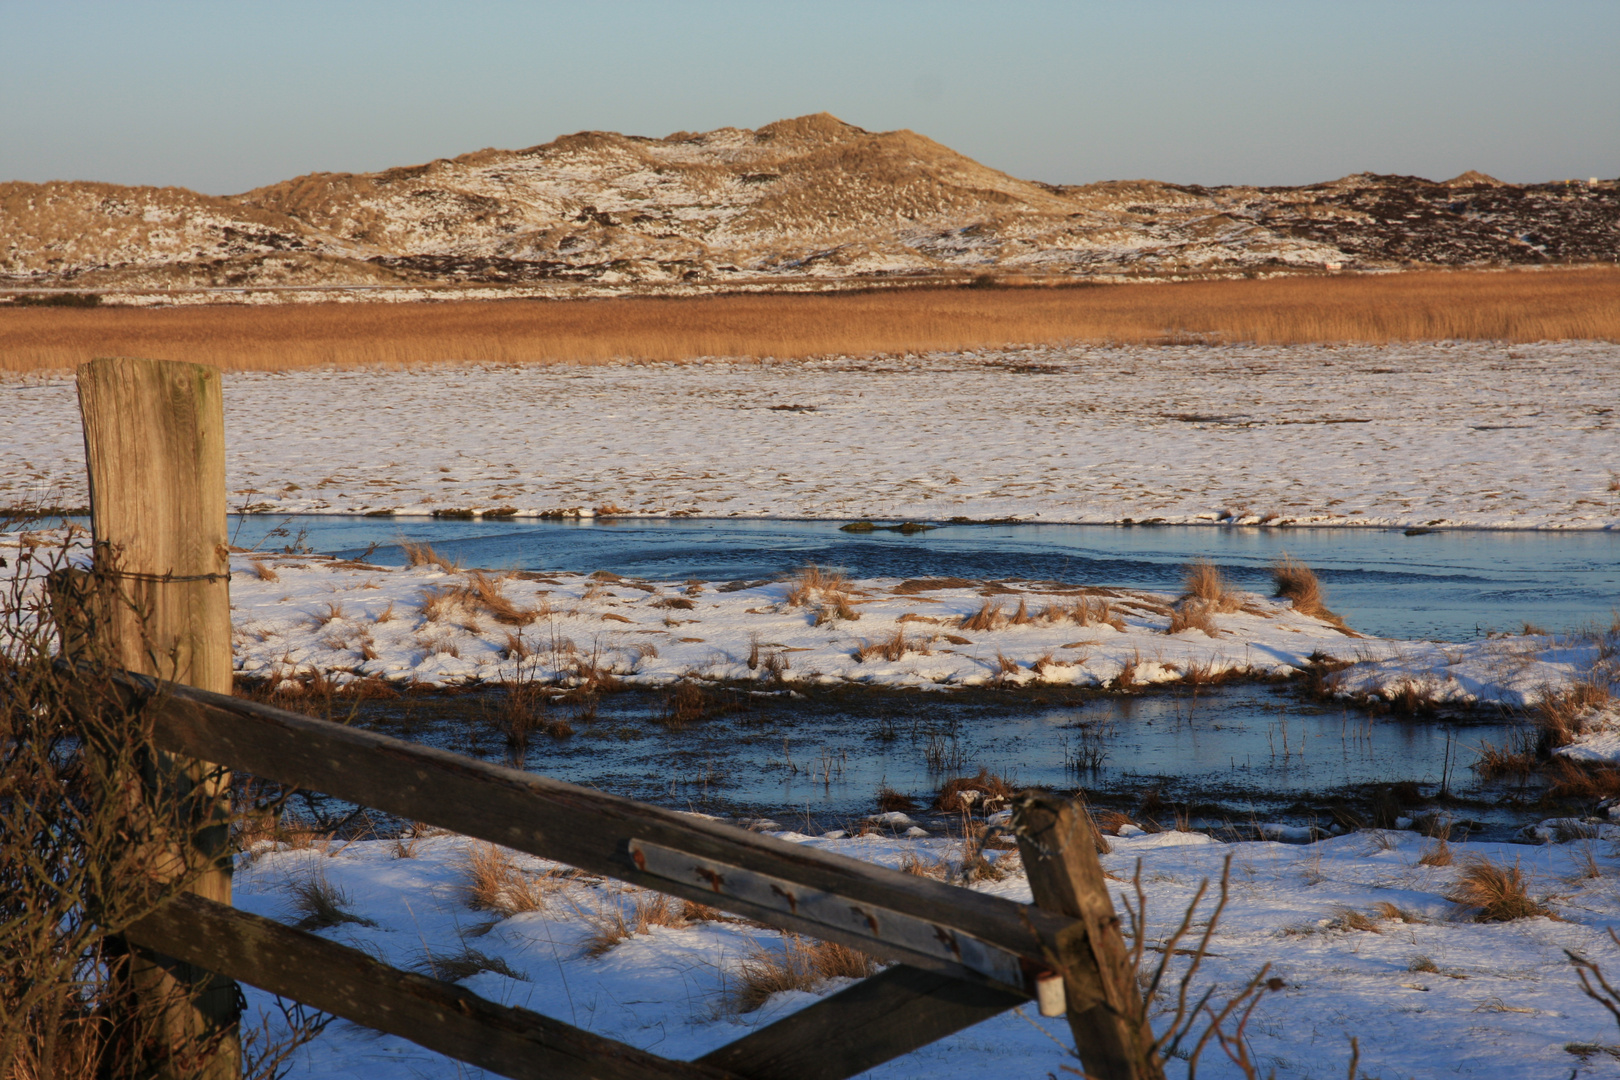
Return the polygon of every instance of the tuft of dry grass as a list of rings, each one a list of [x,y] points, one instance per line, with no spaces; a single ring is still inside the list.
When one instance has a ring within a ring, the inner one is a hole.
[[[985,600],[978,611],[970,615],[962,617],[958,624],[959,629],[983,632],[989,632],[998,629],[1006,620],[1001,603]]]
[[[375,926],[373,920],[354,914],[350,909],[352,901],[342,888],[331,883],[322,872],[317,871],[292,882],[288,885],[293,912],[299,919],[293,924],[299,929],[310,931],[321,930],[344,924]]]
[[[666,727],[677,730],[706,717],[713,707],[710,696],[699,683],[690,679],[678,680],[664,698],[660,721]]]
[[[1291,600],[1295,611],[1310,617],[1315,618],[1341,629],[1347,629],[1341,617],[1328,609],[1325,605],[1319,580],[1310,568],[1290,555],[1285,554],[1272,567],[1276,598]]]
[[[1606,683],[1596,678],[1589,678],[1577,682],[1568,690],[1561,692],[1544,691],[1532,712],[1532,720],[1541,732],[1543,748],[1548,749],[1568,745],[1581,733],[1590,714],[1608,705],[1612,699],[1611,690]]]
[[[435,566],[445,573],[459,573],[461,564],[437,553],[429,543],[417,544],[401,538],[399,545],[406,557],[408,567]]]
[[[14,307],[0,317],[0,371],[68,370],[98,355],[146,355],[211,364],[228,371],[370,366],[404,368],[445,363],[603,363],[626,359],[677,361],[707,356],[801,357],[997,347],[1013,343],[1080,341],[1161,343],[1168,327],[1201,339],[1282,344],[1331,341],[1376,342],[1464,339],[1518,342],[1571,339],[1620,340],[1620,273],[1605,267],[1501,273],[1453,271],[1062,288],[994,289],[931,288],[843,293],[540,301],[459,301],[410,304],[319,303],[122,308]]]
[[[944,784],[935,800],[935,807],[941,811],[958,813],[974,808],[983,811],[1005,803],[1014,792],[1013,786],[1003,777],[990,774],[987,768],[982,767],[975,776],[960,776],[950,779]]]
[[[512,968],[503,958],[489,956],[468,945],[464,944],[454,952],[439,954],[427,953],[412,967],[418,972],[446,982],[459,982],[485,972],[491,972],[519,981],[529,981],[526,976]]]
[[[1239,610],[1242,605],[1242,595],[1236,592],[1218,568],[1208,560],[1198,559],[1187,565],[1184,572],[1182,602],[1197,600],[1211,613],[1227,614]]]
[[[918,806],[915,800],[909,796],[897,791],[885,784],[878,789],[876,797],[880,812],[908,812],[916,810]]]
[[[1427,845],[1420,854],[1418,860],[1419,865],[1438,867],[1444,867],[1452,865],[1454,860],[1454,853],[1447,839],[1442,838],[1436,840],[1433,844]]]
[[[1469,766],[1482,780],[1492,780],[1507,776],[1522,778],[1527,777],[1536,770],[1538,761],[1533,740],[1521,732],[1513,732],[1501,747],[1488,742],[1482,743],[1478,750],[1478,759]]]
[[[616,903],[609,908],[585,916],[590,929],[585,938],[585,956],[597,959],[635,934],[646,934],[654,925],[682,930],[695,921],[708,921],[721,917],[714,909],[655,892],[648,892],[636,898],[628,917],[622,907]]]
[[[1463,859],[1461,874],[1448,899],[1464,908],[1477,910],[1473,919],[1480,922],[1496,922],[1538,917],[1555,917],[1550,909],[1530,897],[1526,878],[1517,863],[1510,867],[1481,856],[1471,856]]]
[[[254,574],[261,580],[274,583],[279,581],[279,574],[272,568],[267,560],[261,559],[250,560],[250,565]]]
[[[505,916],[542,910],[546,902],[546,894],[557,887],[557,880],[526,874],[514,864],[511,852],[492,843],[478,841],[468,849],[461,868],[465,883],[468,905],[474,909],[493,911]]]
[[[786,991],[813,991],[825,981],[834,978],[864,979],[876,973],[880,965],[873,957],[848,946],[785,934],[780,950],[757,944],[739,963],[735,981],[727,992],[727,1004],[734,1013],[745,1014],[758,1010],[775,994]]]
[[[1185,600],[1173,612],[1164,634],[1172,635],[1189,630],[1198,630],[1213,638],[1219,637],[1219,631],[1211,616],[1209,607],[1201,601],[1189,598]]]
[[[860,645],[851,653],[857,662],[864,662],[875,655],[890,662],[897,662],[909,653],[929,654],[926,645],[921,639],[909,640],[905,637],[903,629],[897,629],[891,637],[872,643],[862,640]]]

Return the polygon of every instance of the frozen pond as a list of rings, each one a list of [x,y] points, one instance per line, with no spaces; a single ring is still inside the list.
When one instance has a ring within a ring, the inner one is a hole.
[[[1194,693],[1187,687],[1136,697],[1075,691],[925,695],[860,691],[793,693],[710,688],[703,717],[671,726],[665,694],[634,692],[552,704],[539,715],[541,724],[562,723],[572,734],[556,738],[537,730],[518,757],[529,771],[645,801],[724,816],[762,815],[808,832],[845,827],[878,810],[876,793],[885,786],[915,799],[922,820],[943,780],[985,768],[1014,784],[1064,790],[1084,787],[1094,803],[1135,813],[1156,797],[1167,809],[1153,812],[1169,823],[1177,807],[1207,825],[1285,819],[1330,825],[1334,806],[1367,807],[1382,786],[1410,780],[1435,796],[1443,786],[1470,808],[1459,812],[1504,824],[1509,820],[1493,808],[1501,791],[1478,783],[1467,767],[1481,741],[1505,742],[1509,725],[1500,722],[1406,721],[1308,701],[1288,687],[1239,685]],[[511,764],[516,759],[496,723],[503,691],[368,704],[362,721],[378,730]]]
[[[381,544],[368,558],[388,566],[405,562],[397,540],[425,541],[468,566],[501,569],[597,571],[661,580],[760,578],[811,563],[844,568],[852,577],[1022,578],[1171,590],[1179,588],[1181,567],[1192,558],[1210,558],[1243,588],[1269,592],[1269,565],[1286,551],[1315,568],[1327,591],[1329,604],[1361,632],[1390,637],[1465,640],[1530,622],[1558,632],[1609,619],[1620,603],[1620,533],[1451,530],[1412,535],[1383,528],[1128,527],[1072,525],[946,525],[921,533],[843,533],[837,522],[681,519],[618,521],[451,520],[308,515],[290,518],[253,516],[236,519],[236,544],[276,549],[298,536],[319,552],[352,556]]]

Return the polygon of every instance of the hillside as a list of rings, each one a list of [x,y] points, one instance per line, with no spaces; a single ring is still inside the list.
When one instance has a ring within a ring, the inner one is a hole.
[[[875,134],[820,113],[749,130],[731,128],[650,138],[589,131],[518,151],[490,150],[373,174],[317,173],[225,198],[180,189],[73,182],[0,184],[0,287],[111,291],[230,289],[492,286],[503,292],[576,295],[634,292],[694,292],[750,286],[997,276],[1101,278],[1215,276],[1339,265],[1347,269],[1611,262],[1620,257],[1620,183],[1508,185],[1472,171],[1447,182],[1366,174],[1299,188],[1196,187],[1142,180],[1056,187],[1006,176],[909,130]]]

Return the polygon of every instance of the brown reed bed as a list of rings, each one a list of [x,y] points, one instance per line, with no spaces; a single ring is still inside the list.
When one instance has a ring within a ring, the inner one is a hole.
[[[1531,271],[1440,271],[1160,284],[986,289],[932,288],[829,294],[752,294],[673,299],[459,301],[395,304],[310,303],[269,306],[215,305],[152,308],[0,306],[0,371],[63,370],[100,355],[138,355],[207,363],[228,370],[289,370],[316,367],[414,367],[444,363],[601,363],[619,360],[678,361],[705,356],[798,358],[817,355],[909,352],[1079,341],[1131,344],[1214,342],[1300,343],[1483,339],[1516,342],[1565,339],[1620,340],[1620,269],[1590,267]]]

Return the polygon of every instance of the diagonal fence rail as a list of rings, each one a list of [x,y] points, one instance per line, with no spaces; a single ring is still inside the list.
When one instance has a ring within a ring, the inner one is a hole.
[[[157,746],[178,768],[205,778],[214,764],[427,823],[795,932],[851,946],[894,963],[887,969],[692,1062],[672,1061],[534,1013],[483,1000],[455,984],[394,969],[350,948],[230,907],[229,872],[223,869],[124,932],[160,974],[191,969],[255,985],[506,1076],[522,1078],[746,1078],[750,1080],[842,1080],[1032,999],[1047,1016],[1067,1015],[1086,1076],[1099,1080],[1163,1080],[1162,1067],[1085,812],[1072,804],[1028,791],[1017,802],[1019,848],[1036,903],[1021,904],[501,766],[231,697],[209,688],[229,688],[228,562],[223,537],[223,437],[217,371],[150,360],[97,360],[80,368],[98,579],[121,579],[139,598],[140,625],[114,614],[72,573],[50,583],[63,617],[63,656],[72,658],[75,638],[106,637],[126,670],[113,676],[128,706],[150,709]],[[180,1009],[192,1028],[220,1033],[226,1049],[208,1076],[220,1080],[237,1072],[234,1005],[228,982]],[[145,789],[151,803],[167,798],[160,782]]]

